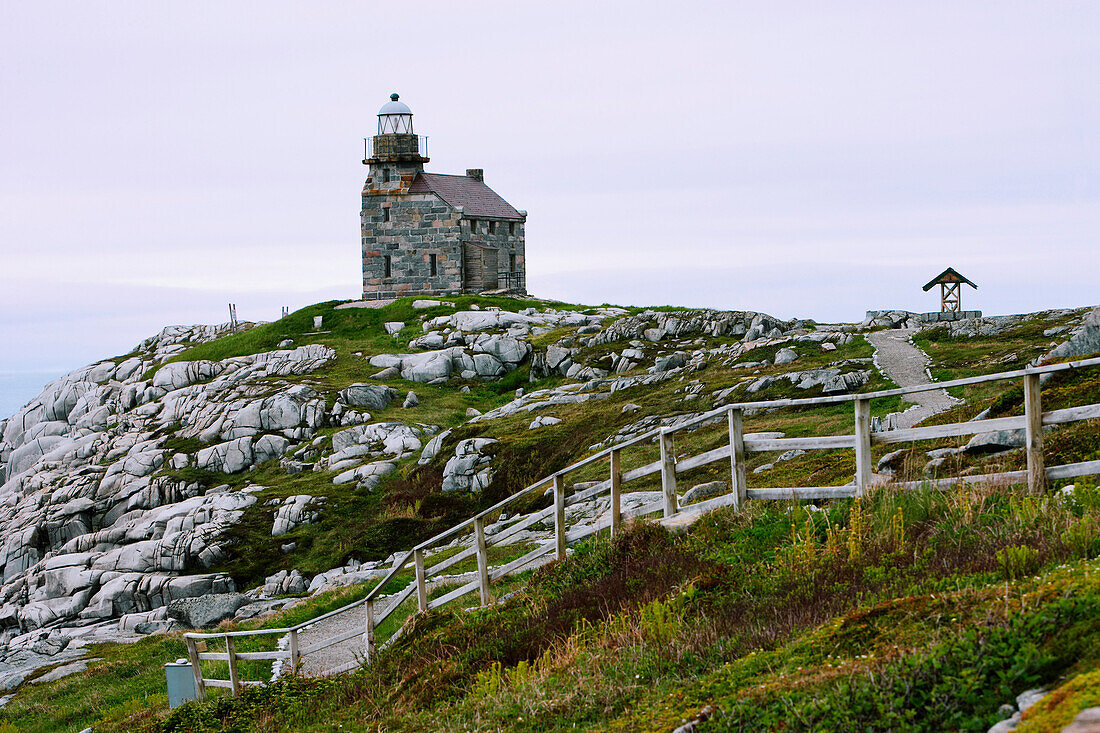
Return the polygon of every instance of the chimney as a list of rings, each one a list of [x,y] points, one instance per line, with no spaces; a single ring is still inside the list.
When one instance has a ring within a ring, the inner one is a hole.
[[[484,181],[484,173],[483,169],[466,169],[466,176],[482,182]]]

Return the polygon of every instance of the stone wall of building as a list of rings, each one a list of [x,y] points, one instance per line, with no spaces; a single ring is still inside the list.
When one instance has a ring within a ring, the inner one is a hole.
[[[462,291],[462,261],[458,213],[433,194],[401,195],[364,195],[362,214],[363,271],[364,299],[386,299],[411,295],[440,295]],[[435,258],[435,276],[431,275],[433,254]],[[385,273],[388,259],[389,276]]]

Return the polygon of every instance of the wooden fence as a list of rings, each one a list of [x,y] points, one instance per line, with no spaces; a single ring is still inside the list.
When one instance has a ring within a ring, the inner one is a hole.
[[[711,410],[672,427],[656,429],[596,453],[544,478],[478,514],[420,544],[397,559],[389,573],[362,599],[291,628],[184,634],[200,700],[208,687],[224,687],[239,692],[244,685],[264,683],[239,679],[238,661],[279,660],[295,670],[306,656],[361,637],[360,659],[323,671],[331,675],[356,667],[375,653],[377,628],[415,594],[418,611],[440,607],[477,590],[481,606],[491,603],[491,582],[520,570],[548,555],[563,560],[567,546],[606,529],[616,536],[627,520],[659,512],[667,519],[680,514],[676,475],[717,461],[730,461],[730,493],[683,508],[693,516],[723,506],[738,507],[750,500],[826,499],[865,496],[875,480],[872,470],[871,446],[1020,429],[1025,430],[1026,470],[895,484],[898,488],[945,487],[959,482],[1006,481],[1026,483],[1030,492],[1041,492],[1050,480],[1100,474],[1100,460],[1046,467],[1043,456],[1043,427],[1100,418],[1100,403],[1043,412],[1039,382],[1044,375],[1066,370],[1100,366],[1100,357],[1072,362],[862,394],[737,403]],[[1009,379],[1023,379],[1024,415],[885,431],[871,430],[871,400]],[[746,477],[746,453],[787,450],[855,450],[855,482],[841,486],[748,488]],[[792,438],[745,437],[743,419],[746,410],[817,406],[853,402],[854,434]],[[487,549],[538,523],[553,520],[555,538],[502,565],[490,568]],[[722,446],[678,461],[673,452],[673,435],[694,430],[721,419],[728,427],[728,441]],[[362,625],[303,648],[298,641],[303,631],[316,623],[362,609]],[[527,515],[491,536],[486,533],[487,520],[515,503],[528,502],[552,489],[553,505]],[[625,512],[620,504],[623,484],[660,473],[661,499]],[[566,524],[566,507],[598,497],[609,492],[610,508],[596,523],[570,531]],[[434,577],[468,558],[477,558],[475,578],[437,597],[429,599],[429,585]],[[607,462],[607,479],[567,496],[566,476],[603,461]],[[624,471],[624,457],[633,448],[657,440],[661,458]],[[237,640],[258,636],[286,639],[285,648],[258,652],[236,652]],[[428,566],[429,551],[470,533],[470,546]],[[411,564],[413,579],[401,592],[383,597],[382,590]],[[228,667],[228,679],[204,678],[200,667],[203,661],[224,662]],[[207,643],[224,643],[225,652],[206,651]]]

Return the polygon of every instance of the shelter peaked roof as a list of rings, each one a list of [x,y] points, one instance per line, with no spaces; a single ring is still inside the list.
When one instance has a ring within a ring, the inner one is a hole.
[[[938,284],[945,284],[965,283],[977,289],[977,285],[950,267],[949,267],[924,286],[922,290],[927,291]]]
[[[453,207],[462,207],[465,216],[523,220],[523,216],[512,206],[482,181],[463,175],[437,174],[420,172],[416,177],[408,190],[411,193],[434,193]]]

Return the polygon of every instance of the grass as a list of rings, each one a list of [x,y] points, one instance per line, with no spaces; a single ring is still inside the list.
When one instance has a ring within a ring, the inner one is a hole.
[[[1065,700],[1089,701],[1092,631],[1080,631],[1078,608],[1058,605],[1054,596],[1095,602],[1086,582],[1093,567],[1079,559],[1096,555],[1096,507],[1091,487],[1079,482],[1081,499],[1067,506],[1055,498],[1016,500],[1004,489],[945,494],[876,495],[868,507],[845,500],[822,503],[821,513],[790,503],[754,503],[743,513],[716,512],[681,537],[644,525],[614,543],[598,539],[579,548],[571,560],[500,585],[498,592],[519,591],[510,602],[477,612],[442,610],[418,616],[409,601],[379,631],[385,639],[410,617],[409,633],[360,673],[330,681],[291,679],[235,700],[222,698],[166,716],[160,663],[182,655],[174,635],[101,653],[137,662],[132,678],[91,669],[87,686],[77,679],[25,689],[0,715],[0,725],[45,731],[48,691],[56,688],[75,712],[62,724],[108,730],[327,730],[331,729],[466,730],[577,728],[628,730],[674,727],[709,704],[722,710],[709,729],[781,729],[792,720],[826,729],[874,729],[878,719],[899,730],[913,725],[911,687],[929,685],[941,727],[964,729],[984,725],[1012,688],[1066,673]],[[540,410],[564,422],[530,431],[531,413],[464,425],[468,406],[484,411],[508,402],[519,385],[529,390],[562,383],[560,376],[532,383],[525,367],[496,382],[431,386],[393,380],[395,388],[416,390],[422,405],[405,410],[396,403],[372,418],[457,427],[435,460],[423,467],[408,459],[373,492],[333,484],[328,472],[287,475],[273,462],[234,476],[187,470],[162,474],[208,486],[257,484],[266,487],[227,538],[229,555],[220,566],[248,588],[277,570],[295,567],[310,575],[354,559],[380,561],[588,454],[593,446],[644,417],[696,413],[718,406],[714,393],[766,376],[818,368],[872,354],[864,339],[827,353],[815,344],[786,343],[748,352],[737,361],[768,360],[780,346],[795,348],[801,358],[788,365],[734,371],[712,356],[701,370],[657,385],[624,389],[604,399]],[[371,353],[400,351],[420,332],[416,318],[454,312],[449,306],[414,312],[409,298],[379,309],[336,309],[337,302],[314,305],[271,324],[190,348],[173,360],[220,359],[274,349],[281,340],[330,345],[338,357],[324,372],[270,382],[273,389],[294,381],[313,385],[332,401],[336,391],[377,371],[365,361]],[[940,378],[1000,371],[1046,347],[1041,331],[1056,323],[1038,316],[1002,338],[950,339],[942,328],[918,336]],[[749,486],[836,485],[852,480],[852,451],[816,451],[778,463],[776,453],[750,454]],[[483,494],[439,493],[442,468],[458,439],[496,437],[493,484]],[[791,437],[851,433],[850,403],[748,415],[745,432],[780,430]],[[1047,434],[1048,464],[1100,458],[1100,421],[1089,421]],[[988,407],[993,415],[1020,414],[1023,393],[1000,383],[964,389],[968,403],[936,421],[966,420]],[[319,522],[271,539],[272,500],[295,494],[323,495]],[[1045,409],[1098,401],[1100,386],[1086,374],[1051,378],[1042,391]],[[258,625],[291,625],[362,597],[372,583],[325,595]],[[723,422],[675,437],[676,454],[693,455],[728,442]],[[994,459],[959,457],[949,468],[956,472],[1020,467],[1022,452]],[[927,448],[960,444],[948,439],[911,446],[899,478],[921,479]],[[728,479],[729,465],[719,461],[678,477],[681,491],[698,482]],[[545,302],[481,297],[454,300],[516,310]],[[812,396],[782,379],[752,399]],[[1030,607],[1011,599],[1037,593],[1036,571],[1059,589]],[[632,448],[626,470],[658,458],[655,443]],[[165,450],[194,453],[202,443],[172,434]],[[646,346],[647,355],[699,348],[687,341]],[[583,349],[577,359],[602,360],[621,343]],[[905,409],[900,398],[874,400],[875,416]],[[1079,630],[1080,639],[1039,634],[1046,623]],[[570,474],[570,481],[605,479],[605,464]],[[993,644],[997,663],[981,667],[974,653]],[[538,336],[541,348],[571,335],[573,328]],[[381,326],[387,320],[409,323],[394,339]],[[624,488],[629,491],[658,488],[655,475]],[[894,387],[875,373],[864,391]],[[494,562],[517,556],[523,548],[500,548]],[[696,380],[702,385],[694,399],[682,390]],[[1068,708],[1058,705],[1048,719],[1063,720]],[[410,581],[407,572],[394,580],[390,592]],[[313,316],[323,316],[322,333],[313,333]],[[952,677],[934,664],[947,659]],[[472,570],[472,558],[451,572]],[[642,408],[624,415],[627,402]],[[744,399],[744,388],[725,399]],[[871,368],[855,361],[846,370]]]
[[[241,696],[182,708],[173,715],[142,713],[101,730],[217,731],[426,730],[670,730],[708,706],[718,712],[702,730],[985,730],[998,719],[997,707],[1032,686],[1055,682],[1062,692],[1024,720],[1065,721],[1095,698],[1095,671],[1100,660],[1100,567],[1092,559],[1100,550],[1100,491],[1081,483],[1073,498],[1020,496],[1012,489],[979,486],[956,492],[876,492],[868,501],[828,501],[818,511],[796,502],[753,502],[744,512],[714,511],[684,534],[673,536],[653,525],[639,524],[614,542],[600,537],[579,546],[571,557],[512,583],[518,591],[506,602],[476,612],[442,609],[413,616],[406,634],[360,672],[331,680],[291,680]],[[1030,557],[1026,573],[1020,574],[1009,555]]]

